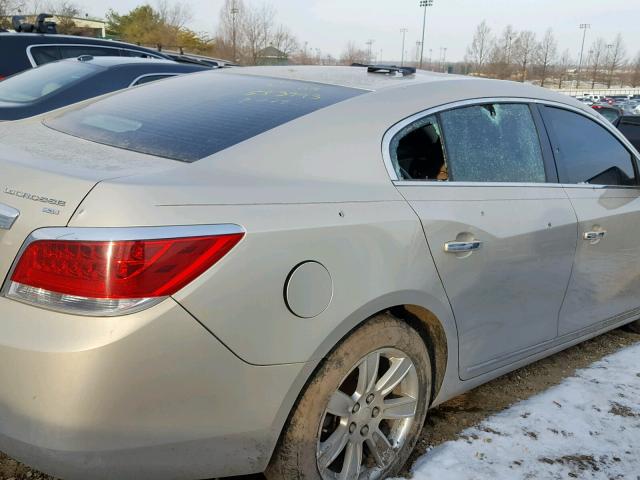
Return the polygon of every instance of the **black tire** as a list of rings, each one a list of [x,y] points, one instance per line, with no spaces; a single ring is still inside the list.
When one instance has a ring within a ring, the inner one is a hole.
[[[413,420],[405,429],[407,433],[400,447],[384,451],[395,454],[383,457],[390,462],[384,469],[368,478],[382,479],[394,475],[403,467],[415,445],[425,420],[432,389],[432,374],[430,358],[426,346],[418,333],[405,323],[388,314],[380,314],[351,333],[334,351],[330,353],[315,373],[292,412],[265,475],[270,480],[323,480],[316,457],[321,433],[320,423],[326,424],[325,411],[339,387],[343,387],[353,373],[361,371],[355,369],[366,356],[381,349],[390,348],[401,352],[412,361],[416,375],[411,374],[413,390],[419,392]],[[384,372],[384,366],[376,367],[376,378]],[[368,447],[359,447],[365,457],[367,452],[372,456]],[[372,403],[362,415],[367,419],[371,409]],[[326,470],[324,479],[332,474]],[[379,422],[378,433],[384,428]],[[369,420],[372,424],[371,428],[375,427],[374,420]],[[378,402],[386,395],[381,393]],[[363,463],[373,460],[364,458]],[[369,385],[376,383],[375,378]],[[360,396],[359,402],[365,403]],[[377,380],[376,388],[381,383]],[[347,423],[352,426],[350,418]],[[359,437],[357,441],[364,442]]]

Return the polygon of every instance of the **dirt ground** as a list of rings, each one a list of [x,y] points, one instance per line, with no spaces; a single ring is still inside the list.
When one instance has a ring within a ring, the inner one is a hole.
[[[552,386],[569,376],[577,369],[585,367],[603,357],[631,344],[640,342],[640,336],[618,329],[605,334],[506,375],[451,400],[430,411],[425,427],[414,452],[404,469],[403,475],[409,477],[410,466],[428,448],[456,438],[461,431],[480,422],[488,416],[504,409],[514,403],[527,398]],[[31,469],[0,453],[0,480],[55,480],[50,477]],[[234,480],[263,480],[261,475],[234,477]]]

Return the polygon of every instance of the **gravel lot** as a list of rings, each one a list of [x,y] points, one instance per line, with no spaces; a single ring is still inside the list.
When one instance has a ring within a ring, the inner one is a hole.
[[[491,415],[504,410],[512,404],[530,397],[560,383],[565,378],[570,376],[578,369],[584,368],[605,356],[615,352],[624,347],[640,342],[640,336],[621,330],[615,330],[506,375],[443,404],[431,411],[415,452],[404,469],[403,475],[408,477],[412,464],[427,450],[448,441],[457,439],[463,430],[478,424]],[[55,480],[29,468],[0,453],[0,480]],[[262,480],[262,475],[235,477],[234,480]]]

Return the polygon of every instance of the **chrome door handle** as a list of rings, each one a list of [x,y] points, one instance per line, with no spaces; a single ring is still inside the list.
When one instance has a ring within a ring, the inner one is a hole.
[[[605,237],[607,232],[603,230],[604,231],[589,231],[584,233],[583,235],[583,239],[588,241],[592,241],[601,239]]]
[[[462,241],[452,241],[444,243],[444,251],[449,253],[453,253],[466,252],[477,250],[482,246],[482,242],[477,240],[476,240],[466,242]]]

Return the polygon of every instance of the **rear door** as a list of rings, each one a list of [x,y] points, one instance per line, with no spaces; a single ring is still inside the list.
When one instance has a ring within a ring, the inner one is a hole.
[[[559,333],[563,335],[600,327],[605,322],[613,322],[640,315],[640,192],[634,154],[614,135],[615,129],[604,121],[597,122],[584,114],[555,107],[542,107],[543,115],[552,141],[560,178],[575,209],[578,220],[578,245],[571,280],[560,316]]]
[[[545,343],[556,338],[559,312],[570,275],[576,242],[576,218],[566,194],[556,182],[556,174],[546,137],[538,132],[543,128],[537,113],[526,103],[489,101],[472,105],[467,104],[412,118],[395,127],[388,135],[388,164],[397,180],[396,185],[420,217],[432,255],[453,309],[459,332],[460,377],[467,379],[503,366],[543,348]]]

